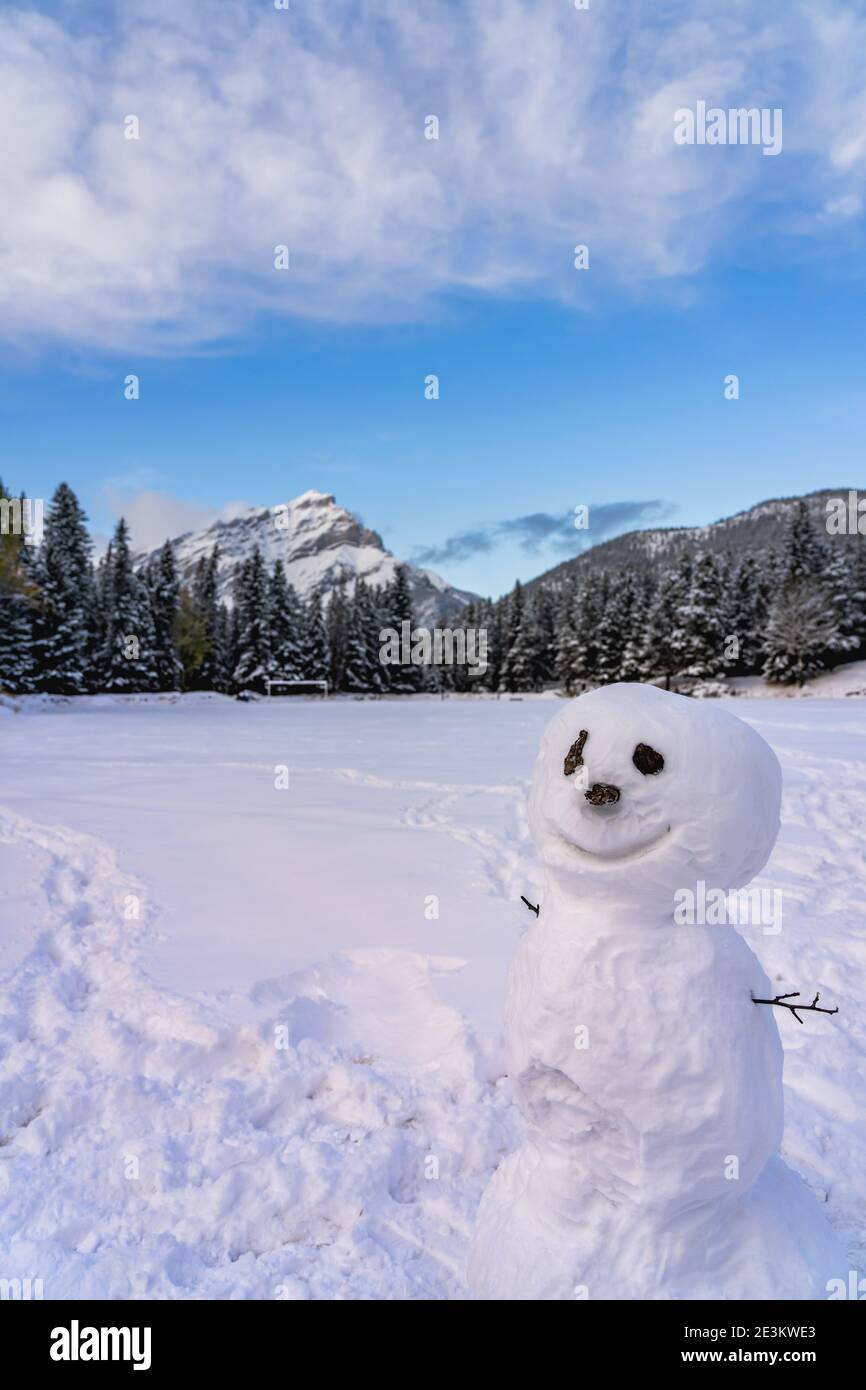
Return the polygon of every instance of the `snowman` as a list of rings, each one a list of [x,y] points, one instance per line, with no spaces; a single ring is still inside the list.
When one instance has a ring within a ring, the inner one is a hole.
[[[573,699],[551,720],[542,740],[530,792],[529,824],[546,873],[538,917],[522,939],[509,973],[505,1020],[508,1071],[522,1120],[523,1142],[496,1170],[482,1200],[469,1262],[469,1292],[481,1299],[826,1299],[826,1282],[847,1268],[844,1255],[809,1189],[777,1155],[783,1127],[782,1050],[774,1012],[753,1002],[770,1000],[770,983],[751,949],[732,925],[677,925],[674,896],[683,889],[741,889],[766,865],[779,829],[781,772],[773,751],[751,727],[716,707],[647,686],[619,683]]]

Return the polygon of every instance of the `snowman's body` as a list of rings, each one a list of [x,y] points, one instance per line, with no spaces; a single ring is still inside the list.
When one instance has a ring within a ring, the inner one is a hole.
[[[753,952],[733,926],[675,924],[674,894],[703,880],[708,888],[740,888],[764,865],[777,833],[781,775],[772,752],[752,730],[733,717],[651,688],[616,685],[569,703],[545,734],[533,784],[529,818],[547,872],[539,919],[525,934],[511,967],[506,1006],[506,1060],[524,1125],[524,1145],[500,1165],[482,1201],[470,1263],[470,1291],[481,1298],[818,1298],[841,1268],[838,1246],[810,1191],[776,1156],[782,1132],[782,1051],[773,1010],[751,1002],[774,992]],[[642,773],[633,761],[638,746],[663,755],[663,769]]]

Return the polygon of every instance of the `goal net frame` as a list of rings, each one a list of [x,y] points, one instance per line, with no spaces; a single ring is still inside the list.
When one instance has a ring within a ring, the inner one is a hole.
[[[297,690],[301,688],[311,693],[315,689],[320,690],[323,698],[328,698],[328,680],[289,680],[265,678],[266,695],[270,699],[274,688],[284,688]]]

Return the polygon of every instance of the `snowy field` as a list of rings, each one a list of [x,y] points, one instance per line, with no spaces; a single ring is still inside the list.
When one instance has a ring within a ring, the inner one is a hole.
[[[0,1277],[42,1279],[46,1297],[459,1298],[465,1296],[464,1263],[475,1210],[487,1179],[517,1133],[498,1043],[505,972],[518,937],[534,921],[518,898],[536,894],[539,878],[525,824],[525,794],[540,733],[557,706],[551,699],[237,702],[212,695],[122,701],[103,697],[1,710],[0,861]],[[743,929],[780,993],[794,988],[841,1008],[835,1017],[777,1018],[786,1050],[786,1158],[807,1180],[850,1246],[852,1267],[866,1273],[866,907],[866,701],[845,697],[724,702],[773,744],[786,773],[782,836],[760,885],[784,890],[781,934]]]

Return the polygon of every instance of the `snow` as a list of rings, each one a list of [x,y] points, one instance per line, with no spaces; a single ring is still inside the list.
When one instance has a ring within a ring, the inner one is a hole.
[[[501,1046],[505,975],[521,934],[535,922],[518,898],[538,901],[541,877],[525,819],[529,778],[551,699],[272,700],[249,704],[205,696],[15,701],[2,719],[0,1006],[0,1275],[44,1279],[46,1297],[466,1298],[465,1265],[480,1195],[520,1133]],[[785,779],[781,837],[758,884],[784,889],[784,920],[779,935],[741,928],[776,991],[818,991],[840,1014],[777,1019],[785,1051],[784,1161],[803,1176],[860,1270],[866,1257],[866,1131],[862,1091],[866,973],[862,823],[866,786],[866,705],[858,698],[718,702],[757,728],[779,755]],[[275,788],[275,767],[289,767],[289,790]],[[125,916],[137,896],[140,920]]]
[[[834,698],[866,695],[866,661],[855,661],[841,664],[806,681],[802,687],[769,684],[760,677],[725,677],[725,683],[735,695],[756,698],[809,698],[815,696]]]

